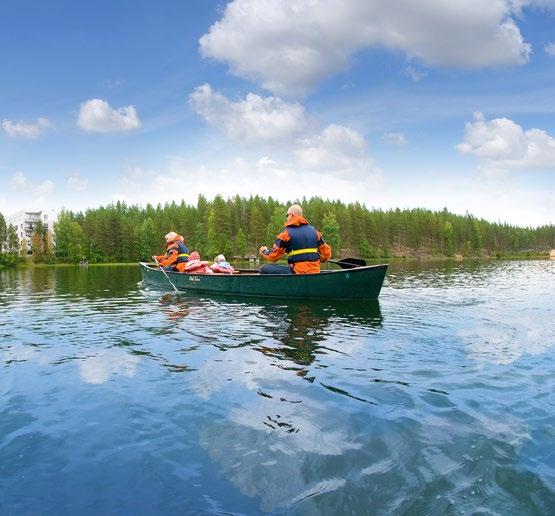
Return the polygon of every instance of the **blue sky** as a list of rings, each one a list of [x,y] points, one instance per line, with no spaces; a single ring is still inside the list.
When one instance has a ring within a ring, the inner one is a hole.
[[[82,209],[121,200],[142,204],[184,199],[193,203],[200,192],[208,197],[259,194],[285,200],[314,195],[383,208],[406,207],[447,208],[460,214],[467,211],[488,219],[535,226],[555,221],[555,0],[294,0],[174,1],[81,2],[36,0],[0,3],[0,210],[5,216],[24,207]]]

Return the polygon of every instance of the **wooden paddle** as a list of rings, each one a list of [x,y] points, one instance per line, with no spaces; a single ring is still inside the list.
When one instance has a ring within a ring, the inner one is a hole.
[[[333,263],[338,265],[344,269],[350,269],[358,267],[366,266],[366,261],[362,259],[356,258],[345,258],[337,261],[335,260],[327,260],[328,262]]]
[[[169,282],[172,286],[175,292],[178,292],[178,290],[171,280],[170,279],[163,267],[161,267],[156,257],[153,257],[156,263],[168,280]]]

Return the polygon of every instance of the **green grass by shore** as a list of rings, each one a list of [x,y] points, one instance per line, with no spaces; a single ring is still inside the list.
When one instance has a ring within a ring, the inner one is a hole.
[[[78,263],[34,263],[30,261],[26,263],[20,263],[16,266],[23,267],[93,267],[116,266],[124,266],[133,265],[139,262],[124,262],[90,263],[86,265],[82,265]]]
[[[475,260],[491,261],[492,260],[526,260],[549,259],[549,252],[541,253],[524,253],[502,254],[490,256],[468,256],[456,255],[452,256],[438,255],[410,256],[391,256],[387,258],[366,258],[366,261],[371,262],[396,261],[452,261]]]

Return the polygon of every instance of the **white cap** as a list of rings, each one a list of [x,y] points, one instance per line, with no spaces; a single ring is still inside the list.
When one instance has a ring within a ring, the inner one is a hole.
[[[169,242],[174,240],[178,237],[177,233],[173,232],[171,232],[167,234],[166,233],[165,238],[166,242]]]

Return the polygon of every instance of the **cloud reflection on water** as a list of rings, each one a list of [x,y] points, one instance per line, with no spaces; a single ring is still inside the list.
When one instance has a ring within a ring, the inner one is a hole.
[[[99,385],[105,383],[113,374],[120,374],[126,377],[131,378],[135,376],[140,358],[134,355],[129,354],[122,350],[106,350],[96,355],[79,360],[79,371],[81,379],[86,383]]]
[[[132,469],[137,493],[171,504],[177,512],[193,499],[211,498],[217,510],[238,513],[251,502],[248,512],[271,511],[293,513],[365,513],[369,507],[377,513],[473,513],[486,510],[507,514],[516,507],[524,513],[543,513],[552,499],[553,468],[545,453],[552,441],[553,340],[552,264],[539,262],[467,262],[454,264],[404,264],[392,273],[378,305],[254,300],[170,293],[160,300],[160,293],[136,288],[139,273],[131,268],[51,268],[43,274],[55,276],[56,282],[26,269],[0,272],[0,307],[7,308],[0,319],[0,385],[8,411],[2,413],[1,423],[20,425],[19,439],[33,443],[31,420],[51,442],[41,453],[29,452],[24,459],[30,481],[10,496],[31,503],[24,495],[37,486],[36,478],[46,471],[63,480],[54,500],[65,501],[64,482],[71,478],[87,479],[87,490],[110,487],[113,501],[134,492],[120,482]],[[14,459],[11,481],[20,482],[21,447],[4,436],[2,443]],[[108,472],[106,456],[123,467]],[[88,476],[91,466],[99,468],[98,478]],[[204,504],[196,501],[196,512],[203,512]],[[28,287],[32,275],[36,291]],[[19,421],[19,411],[30,416]]]

